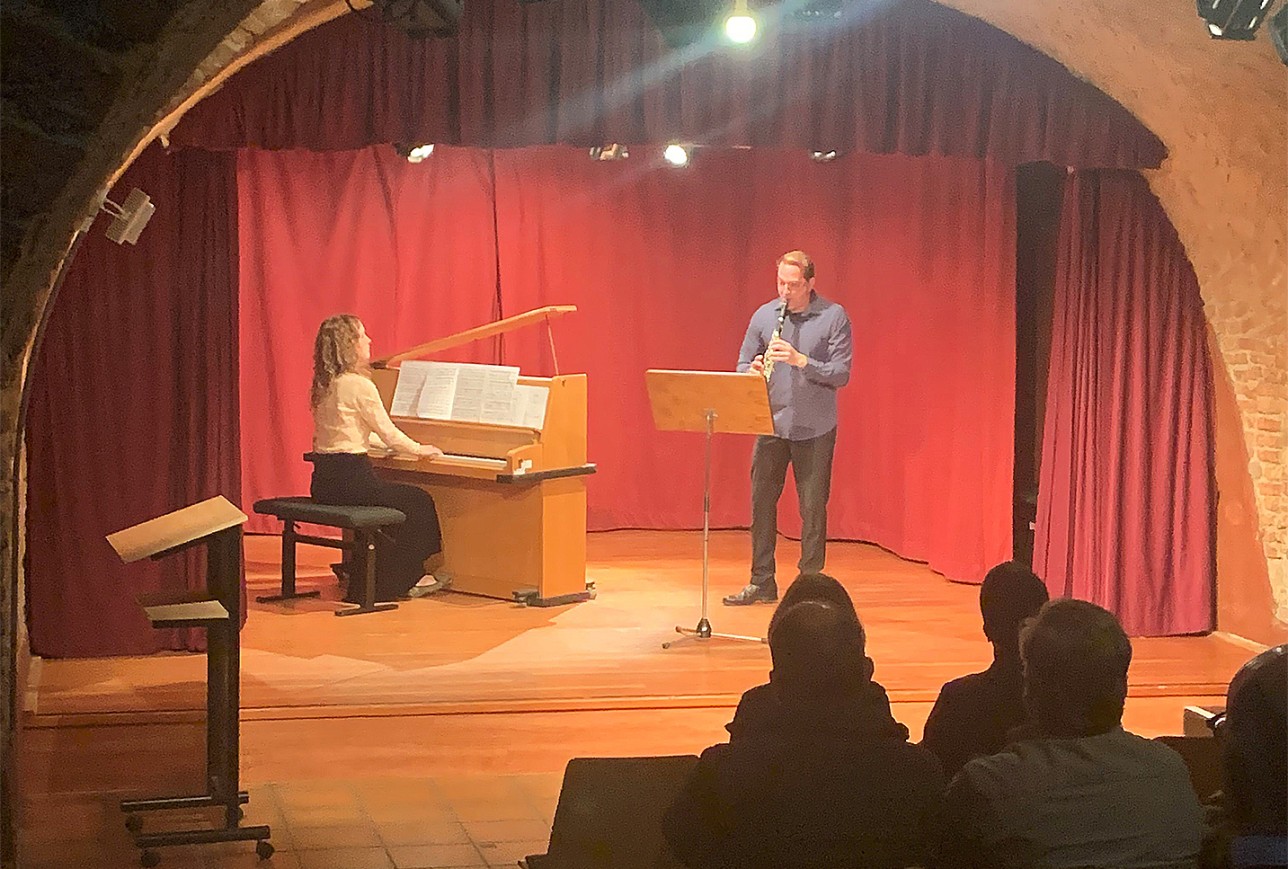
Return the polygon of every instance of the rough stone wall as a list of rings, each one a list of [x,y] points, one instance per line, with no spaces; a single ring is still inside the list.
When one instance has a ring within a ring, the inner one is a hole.
[[[1220,365],[1238,403],[1246,465],[1254,494],[1255,544],[1261,547],[1278,620],[1288,622],[1288,418],[1288,153],[1288,76],[1263,27],[1254,43],[1211,40],[1191,3],[1174,0],[1128,3],[1117,0],[1081,0],[1077,3],[1019,2],[1012,0],[938,0],[1007,31],[1059,61],[1128,108],[1167,144],[1170,159],[1147,176],[1177,229],[1199,279],[1206,314],[1221,351]],[[1238,533],[1226,522],[1240,505],[1230,503],[1242,481],[1217,477],[1223,501],[1217,535]],[[1218,431],[1218,440],[1236,440]]]
[[[0,89],[4,98],[0,121],[0,274],[3,288],[0,329],[0,643],[0,863],[15,862],[14,740],[17,734],[19,579],[15,571],[13,462],[18,443],[17,420],[26,362],[37,322],[59,266],[71,244],[76,227],[94,213],[105,182],[119,171],[134,146],[151,128],[159,109],[171,99],[196,67],[256,4],[255,0],[165,0],[144,4],[129,0],[74,3],[7,1],[0,6]]]

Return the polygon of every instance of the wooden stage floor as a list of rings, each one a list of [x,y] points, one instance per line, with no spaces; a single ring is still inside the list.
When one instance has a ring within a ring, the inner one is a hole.
[[[588,576],[596,582],[597,600],[544,610],[454,593],[404,602],[397,611],[335,619],[338,591],[327,566],[333,551],[301,546],[301,587],[322,587],[324,599],[252,605],[242,638],[243,721],[605,710],[734,708],[742,691],[765,680],[770,664],[767,646],[714,640],[663,650],[676,625],[694,627],[700,614],[701,533],[624,531],[590,534]],[[987,665],[990,650],[980,631],[976,587],[952,584],[922,565],[906,562],[870,544],[836,543],[829,545],[829,570],[849,588],[867,628],[877,677],[897,704],[929,704],[944,681]],[[204,655],[168,654],[149,657],[34,661],[26,699],[26,727],[163,723],[197,720],[204,712]],[[1255,651],[1239,641],[1217,636],[1137,639],[1130,677],[1131,698],[1189,698],[1222,696],[1232,674]],[[710,618],[717,631],[760,636],[766,630],[772,607],[723,608],[718,599],[744,583],[749,546],[744,532],[713,533]],[[278,537],[247,537],[246,550],[250,597],[271,592],[278,583]],[[798,546],[786,540],[779,547],[780,575],[790,576]]]

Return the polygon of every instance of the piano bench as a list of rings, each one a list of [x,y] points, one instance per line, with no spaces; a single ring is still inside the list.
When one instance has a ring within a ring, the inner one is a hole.
[[[397,603],[375,603],[376,535],[383,530],[403,523],[407,519],[403,512],[391,508],[375,506],[351,506],[322,504],[307,497],[298,496],[260,500],[253,505],[256,513],[273,516],[283,521],[281,594],[258,597],[255,601],[263,603],[319,596],[318,590],[302,592],[296,591],[296,543],[304,543],[342,550],[352,557],[348,598],[356,599],[354,583],[360,578],[363,582],[360,601],[357,606],[336,611],[336,616],[343,616],[396,609]],[[299,533],[294,526],[299,522],[332,527],[351,532],[351,539],[334,539]]]

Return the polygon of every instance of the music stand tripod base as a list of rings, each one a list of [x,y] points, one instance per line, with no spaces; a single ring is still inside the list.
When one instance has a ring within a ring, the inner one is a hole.
[[[680,626],[676,626],[675,631],[683,636],[679,638],[662,643],[662,649],[668,649],[680,643],[687,641],[705,641],[715,639],[719,639],[750,642],[761,644],[765,642],[764,638],[754,636],[718,633],[712,631],[708,618],[702,618],[696,628],[687,628]]]

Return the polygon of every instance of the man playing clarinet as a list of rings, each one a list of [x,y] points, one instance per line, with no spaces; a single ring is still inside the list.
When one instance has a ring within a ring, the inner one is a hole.
[[[837,391],[849,381],[852,356],[851,326],[844,307],[819,295],[814,289],[815,263],[804,251],[792,250],[777,260],[777,298],[761,306],[753,315],[740,350],[737,370],[758,372],[767,379],[775,433],[756,438],[751,467],[751,518],[752,560],[750,581],[741,591],[722,600],[730,606],[776,601],[775,553],[777,538],[777,505],[784,486],[788,466],[792,465],[802,521],[801,555],[798,564],[799,573],[821,573],[825,566],[826,514],[837,425]]]

